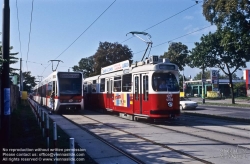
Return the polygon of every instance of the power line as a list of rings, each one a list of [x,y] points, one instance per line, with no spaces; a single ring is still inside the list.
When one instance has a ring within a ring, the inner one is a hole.
[[[47,65],[49,64],[40,63],[32,61],[25,61],[27,62],[36,64],[43,65]]]
[[[17,0],[16,1],[17,17],[18,25],[19,38],[20,50],[21,57],[22,59],[22,53],[21,45],[21,41],[20,37],[21,39],[20,33],[19,22],[18,9]]]
[[[144,32],[162,23],[168,20],[181,13],[195,6],[199,3],[200,3],[199,1],[198,3],[196,2],[197,3],[193,5],[183,10],[182,10],[179,12],[161,21],[155,24],[144,30],[142,31]],[[131,39],[132,37],[133,39],[133,36],[127,39],[120,43],[123,43]]]
[[[168,20],[181,13],[197,5],[199,3],[197,3],[193,5],[175,14],[171,16],[156,24],[144,30],[145,31],[146,31],[164,22],[167,20]]]
[[[55,59],[59,58],[62,54],[66,52],[78,39],[91,27],[103,14],[117,1],[115,0],[100,14],[85,30],[70,44],[70,45],[58,55]],[[47,69],[50,64],[43,70],[42,75],[46,69]]]
[[[27,59],[28,61],[29,49],[30,41],[31,29],[32,25],[31,27],[32,23],[32,19],[33,11],[33,6],[34,0],[32,0],[32,5],[31,14],[30,27],[29,35],[28,48],[27,55]],[[27,60],[26,62],[27,72],[28,70]]]
[[[116,0],[115,0],[107,7],[109,8],[107,8],[93,21],[80,35],[66,48],[60,55],[55,58],[56,59],[59,57],[73,45],[86,31],[100,18],[110,7],[114,4]]]
[[[207,26],[197,30],[191,32],[181,36],[168,41],[164,42],[152,47],[153,48],[154,48],[159,46],[173,41],[186,36],[194,33],[202,30],[210,27],[214,25],[210,25],[208,26]],[[140,50],[142,51],[139,51],[135,53],[132,54],[136,54],[144,51],[145,50]]]

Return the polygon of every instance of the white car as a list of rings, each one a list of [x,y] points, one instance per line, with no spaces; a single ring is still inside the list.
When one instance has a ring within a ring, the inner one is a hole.
[[[190,99],[182,97],[180,97],[180,110],[191,109],[196,109],[197,105],[198,106],[197,102],[191,101]]]

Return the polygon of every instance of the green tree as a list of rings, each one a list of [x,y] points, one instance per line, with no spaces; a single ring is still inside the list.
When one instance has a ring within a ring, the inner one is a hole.
[[[218,68],[223,71],[223,73],[229,77],[229,81],[231,88],[232,98],[232,102],[234,105],[235,101],[233,91],[233,82],[232,84],[233,75],[236,71],[241,69],[241,67],[246,67],[246,61],[247,63],[250,59],[250,55],[246,54],[245,50],[240,48],[240,46],[235,44],[234,45],[226,44],[225,46],[225,40],[231,40],[231,41],[237,38],[238,36],[239,35],[225,28],[226,29],[222,30],[218,29],[215,33],[210,33],[207,35],[203,35],[201,38],[201,43],[195,43],[196,47],[191,51],[190,60],[191,61],[189,65],[192,67],[201,67],[203,70],[208,67],[214,67]]]
[[[73,71],[79,71],[84,73],[84,76],[85,78],[90,76],[94,75],[94,69],[93,67],[94,63],[93,56],[87,58],[83,58],[78,62],[78,66],[76,65],[72,67]]]
[[[219,78],[222,79],[229,79],[229,77],[227,75],[223,74],[219,74]],[[232,79],[239,79],[239,77],[237,77],[236,73],[233,73],[232,75]]]
[[[246,90],[246,85],[243,81],[242,83],[237,83],[235,84],[234,93],[236,93],[237,96],[241,96],[244,97],[248,94],[246,92],[247,88]]]
[[[171,62],[177,65],[178,66],[180,71],[184,70],[184,68],[187,64],[188,62],[189,64],[188,55],[188,47],[180,42],[176,43],[178,42],[175,42],[171,43],[169,47],[167,52],[164,52],[164,55],[160,56],[160,58],[168,58],[170,61]]]
[[[202,80],[202,71],[200,72],[194,76],[193,80]],[[211,78],[210,71],[211,70],[207,71],[204,71],[205,77],[206,79],[210,79]]]
[[[94,55],[93,57],[94,59],[94,75],[96,75],[100,74],[102,66],[103,67],[105,67],[125,60],[129,60],[132,59],[133,55],[131,50],[129,49],[127,45],[122,45],[116,42],[115,43],[105,42],[100,42],[97,51]]]
[[[249,50],[250,44],[250,0],[204,0],[203,5],[203,14],[207,20],[213,24],[215,24],[220,32],[220,39],[221,41],[217,43],[221,46],[223,51],[219,53],[224,60],[224,61],[220,63],[224,63],[224,65],[220,64],[222,68],[226,68],[228,73],[223,72],[229,77],[231,89],[231,94],[233,92],[232,75],[235,71],[235,69],[240,69],[240,67],[246,68],[246,62],[250,61],[250,48]],[[232,103],[235,103],[234,98],[233,93],[232,96]],[[234,69],[231,72],[230,69]],[[227,64],[226,60],[229,62]]]
[[[27,72],[23,72],[23,90],[29,92],[31,92],[31,89],[36,85],[35,81],[35,77],[31,75],[31,72],[29,71]]]
[[[217,26],[219,30],[223,31],[223,34],[221,44],[227,51],[232,51],[238,55],[239,53],[241,58],[243,55],[243,62],[248,62],[250,57],[250,4],[250,0],[204,0],[203,5],[203,14],[208,21]]]
[[[18,58],[14,57],[19,53],[10,53],[9,56],[9,64],[11,64],[9,65],[14,64],[18,62]],[[2,57],[2,45],[0,45],[0,73],[2,72],[2,68],[3,62],[6,62],[6,60],[4,61]],[[10,71],[10,75],[14,75],[16,70],[20,70],[15,68],[9,67]],[[10,52],[13,48],[14,47],[10,47]]]
[[[229,27],[233,29],[238,29],[238,32],[243,33],[247,31],[249,31],[250,23],[250,1],[248,0],[204,0],[203,3],[203,14],[208,21],[214,24],[215,24],[221,29],[225,27]]]

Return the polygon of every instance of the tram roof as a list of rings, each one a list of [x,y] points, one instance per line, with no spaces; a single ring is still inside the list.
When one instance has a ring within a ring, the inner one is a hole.
[[[43,85],[49,81],[53,81],[50,79],[52,79],[56,78],[55,74],[56,75],[59,73],[71,73],[69,74],[74,73],[81,73],[82,75],[82,72],[74,72],[60,71],[54,71],[46,77],[35,86],[35,88]]]
[[[143,72],[154,71],[158,70],[159,71],[173,70],[176,71],[178,70],[178,66],[172,63],[167,59],[158,59],[158,56],[151,56],[150,58],[144,61],[138,62],[137,62],[134,64],[129,65],[129,60],[124,61],[105,67],[104,66],[101,70],[101,75],[94,76],[86,78],[86,81],[93,80],[95,80],[99,78],[104,78],[113,76],[117,76],[126,74],[131,73],[136,73]]]

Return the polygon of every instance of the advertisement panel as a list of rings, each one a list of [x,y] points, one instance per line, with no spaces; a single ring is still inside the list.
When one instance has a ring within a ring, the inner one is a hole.
[[[215,70],[211,70],[210,74],[211,76],[211,82],[213,86],[213,91],[219,91],[219,71]]]
[[[250,97],[250,70],[244,70],[244,79],[246,80],[246,84],[247,96]]]

